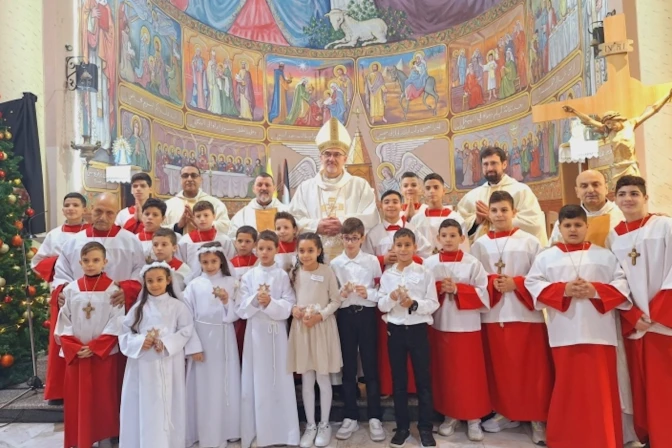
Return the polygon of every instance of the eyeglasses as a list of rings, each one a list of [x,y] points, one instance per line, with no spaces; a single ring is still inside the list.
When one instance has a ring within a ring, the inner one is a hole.
[[[360,241],[361,238],[359,237],[342,237],[343,241],[347,243],[355,243],[359,241]]]
[[[187,179],[191,177],[193,179],[200,177],[200,174],[198,173],[182,173],[181,176],[182,179]]]
[[[323,152],[322,155],[323,156],[327,159],[333,158],[336,159],[346,156],[343,153],[339,152]]]

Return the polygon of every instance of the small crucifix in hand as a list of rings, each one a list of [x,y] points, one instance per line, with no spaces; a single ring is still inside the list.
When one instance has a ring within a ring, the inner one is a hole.
[[[631,259],[633,267],[634,266],[636,265],[636,260],[641,254],[638,252],[637,251],[635,247],[633,247],[631,251],[628,255]]]
[[[92,305],[90,301],[89,301],[86,307],[83,308],[83,310],[86,314],[86,318],[89,319],[91,318],[91,313],[96,310],[95,309]]]
[[[502,274],[502,269],[507,266],[506,265],[501,258],[500,258],[496,264],[495,262],[495,266],[497,269],[497,274],[500,275]]]

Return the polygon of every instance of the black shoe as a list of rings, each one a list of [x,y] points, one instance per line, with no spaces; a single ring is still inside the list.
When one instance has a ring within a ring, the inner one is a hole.
[[[392,438],[389,444],[390,448],[404,448],[405,444],[410,438],[410,431],[407,429],[399,429],[395,429],[395,434]]]
[[[53,406],[61,406],[63,405],[63,401],[62,399],[59,399],[55,400],[48,400],[48,405]]]
[[[419,431],[421,445],[423,448],[434,447],[436,446],[436,442],[434,438],[431,430],[424,429]]]

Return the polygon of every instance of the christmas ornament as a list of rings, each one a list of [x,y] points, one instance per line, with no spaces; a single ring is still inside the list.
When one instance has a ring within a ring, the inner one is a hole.
[[[3,180],[5,178],[6,174],[4,170],[0,170],[0,180]]]
[[[37,254],[38,250],[37,248],[33,247],[31,247],[30,250],[33,254]]]
[[[14,358],[11,354],[6,354],[1,357],[0,358],[0,365],[4,368],[8,368],[12,366],[14,362]]]
[[[2,151],[0,151],[0,161],[5,160],[7,157],[6,153]],[[0,133],[1,136],[3,134],[1,133]],[[0,139],[1,141],[1,137]]]
[[[7,295],[4,299],[4,303],[8,304],[12,302],[12,300],[11,296]]]
[[[12,138],[12,134],[7,130],[5,133],[5,137],[8,141],[9,140]]]
[[[14,204],[16,203],[17,199],[17,197],[13,194],[11,194],[7,196],[8,202],[13,205]]]
[[[18,247],[22,244],[23,240],[22,239],[19,235],[15,235],[14,237],[13,235],[11,242],[12,246],[17,247]]]
[[[3,140],[4,138],[4,133],[0,132],[0,140]]]
[[[35,212],[32,208],[28,208],[25,213],[26,215],[30,217],[34,216]]]
[[[2,277],[0,277],[0,287],[4,287],[6,284],[6,280]]]
[[[0,254],[6,254],[9,250],[9,246],[7,244],[3,244],[1,245],[0,246]]]
[[[23,314],[23,318],[25,319],[29,319],[33,317],[33,312],[31,311],[26,310]]]
[[[27,288],[27,292],[29,296],[33,297],[36,293],[37,292],[35,287],[33,286],[28,286]]]
[[[31,259],[35,256],[34,252],[30,251],[29,250],[26,254],[26,258],[29,260],[33,260]]]
[[[18,220],[16,221],[15,221],[14,225],[20,232],[23,228],[23,224],[22,221]]]
[[[19,179],[14,179],[13,183],[17,186],[19,186],[21,184],[21,180]]]
[[[48,329],[49,329],[51,325],[50,321],[49,320],[45,320],[44,322],[43,320],[42,327]]]

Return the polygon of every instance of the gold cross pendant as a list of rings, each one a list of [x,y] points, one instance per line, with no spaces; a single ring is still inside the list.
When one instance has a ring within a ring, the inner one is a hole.
[[[634,266],[636,265],[636,259],[642,255],[638,252],[637,251],[635,247],[633,247],[631,251],[628,255],[631,259],[633,267]]]
[[[507,266],[506,265],[501,258],[500,258],[497,263],[495,263],[496,268],[497,266],[497,274],[500,275],[502,274],[502,269]]]
[[[91,318],[91,313],[96,310],[95,309],[92,305],[90,301],[89,301],[86,307],[83,308],[83,310],[86,314],[86,318],[89,319]]]

